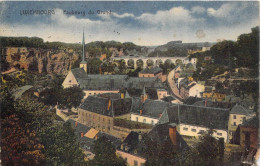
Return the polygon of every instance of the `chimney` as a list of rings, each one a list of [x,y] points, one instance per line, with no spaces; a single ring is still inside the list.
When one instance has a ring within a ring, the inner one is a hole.
[[[169,136],[171,141],[173,145],[177,145],[177,133],[176,124],[175,123],[171,123],[170,125],[169,123]]]
[[[140,115],[142,115],[142,110],[140,110]]]
[[[159,115],[159,118],[161,118],[162,114],[161,112]]]
[[[111,99],[109,99],[108,103],[107,110],[109,110],[111,106]]]
[[[77,127],[78,123],[77,120],[75,123],[75,127]]]
[[[81,134],[81,137],[85,136],[84,135],[83,131]]]
[[[96,135],[95,138],[96,141],[98,139],[98,135]]]

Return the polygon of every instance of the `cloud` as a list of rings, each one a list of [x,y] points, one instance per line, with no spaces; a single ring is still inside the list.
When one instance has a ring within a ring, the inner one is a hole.
[[[194,6],[196,7],[192,7],[191,12],[191,13],[196,14],[203,14],[207,11],[206,10],[204,7],[198,6]]]
[[[121,15],[116,13],[111,14],[115,17],[120,18],[130,17],[134,17],[134,14],[130,13],[125,13]]]
[[[184,42],[196,42],[215,41],[220,38],[224,38],[234,40],[241,34],[250,32],[250,29],[258,23],[256,18],[248,17],[248,15],[252,15],[252,10],[247,9],[253,5],[241,3],[243,6],[239,5],[234,7],[228,3],[224,3],[220,7],[216,8],[211,7],[206,10],[204,7],[199,6],[195,6],[189,9],[183,6],[173,7],[167,10],[159,10],[154,13],[143,13],[136,17],[134,10],[132,14],[128,12],[122,14],[114,13],[91,16],[87,15],[83,17],[79,17],[74,15],[67,15],[63,13],[63,9],[55,9],[55,14],[48,17],[44,16],[32,16],[32,21],[28,22],[27,24],[16,21],[12,23],[4,22],[6,23],[0,25],[0,28],[5,36],[29,36],[27,37],[37,36],[42,38],[46,41],[59,41],[71,43],[77,42],[75,43],[81,42],[83,28],[86,35],[86,42],[97,41],[106,41],[113,40],[121,42],[127,42],[129,41],[139,45],[157,45],[164,44],[170,41],[177,40],[181,40]],[[239,22],[245,22],[245,18],[247,22],[238,26]],[[248,14],[243,11],[250,11]]]

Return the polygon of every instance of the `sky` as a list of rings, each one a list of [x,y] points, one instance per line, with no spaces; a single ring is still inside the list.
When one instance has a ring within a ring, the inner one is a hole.
[[[44,39],[44,41],[59,41],[69,43],[81,43],[83,30],[85,34],[85,42],[88,43],[94,41],[108,41],[113,40],[121,42],[132,42],[138,45],[149,46],[153,46],[165,44],[170,41],[180,40],[184,43],[197,42],[215,42],[223,40],[236,40],[239,35],[245,33],[250,33],[252,28],[259,25],[259,2],[255,1],[244,2],[208,1],[199,1],[195,2],[187,1],[182,2],[172,1],[153,2],[149,1],[138,2],[134,1],[100,2],[53,2],[49,1],[45,2],[40,2],[32,1],[22,2],[2,1],[0,4],[0,36],[16,36],[39,37]]]

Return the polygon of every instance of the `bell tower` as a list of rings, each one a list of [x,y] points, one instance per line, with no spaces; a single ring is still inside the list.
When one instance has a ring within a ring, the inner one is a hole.
[[[84,32],[83,33],[82,48],[82,61],[80,63],[80,68],[83,68],[86,73],[87,71],[87,62],[85,60],[85,45]]]

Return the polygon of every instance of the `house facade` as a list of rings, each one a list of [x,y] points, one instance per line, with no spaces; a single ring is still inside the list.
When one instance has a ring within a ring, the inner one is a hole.
[[[238,105],[236,105],[231,109],[230,113],[229,122],[229,136],[231,140],[233,136],[237,129],[239,125],[241,125],[246,122],[246,120],[250,119],[255,115],[252,111],[247,109],[242,106]]]

